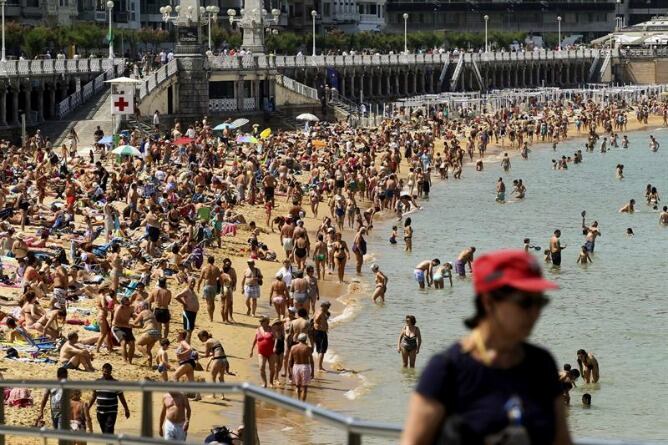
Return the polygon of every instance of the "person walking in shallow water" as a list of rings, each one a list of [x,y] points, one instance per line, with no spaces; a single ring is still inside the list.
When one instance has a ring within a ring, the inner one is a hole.
[[[416,318],[412,315],[407,315],[405,321],[405,326],[403,327],[399,337],[397,351],[401,353],[403,365],[404,369],[408,367],[413,368],[415,367],[416,357],[420,350],[422,339],[420,330],[416,325]]]
[[[404,231],[405,251],[408,252],[412,252],[412,241],[413,233],[412,222],[411,218],[407,218],[405,221],[404,226]]]

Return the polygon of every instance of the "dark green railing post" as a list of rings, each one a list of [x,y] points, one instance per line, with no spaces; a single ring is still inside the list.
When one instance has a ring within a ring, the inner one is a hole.
[[[150,438],[153,437],[153,430],[152,426],[153,418],[152,395],[152,391],[144,388],[142,390],[142,404],[141,427],[141,436]]]
[[[4,408],[4,387],[0,386],[0,425],[4,425],[5,423]],[[0,433],[0,445],[5,445],[5,438],[4,434]]]
[[[61,415],[59,425],[54,426],[58,429],[66,430],[70,430],[71,404],[70,402],[71,398],[71,390],[62,388],[61,405]],[[70,441],[63,439],[58,440],[59,445],[70,445]]]
[[[257,440],[257,431],[255,398],[245,393],[244,397],[243,416],[244,431],[243,438],[244,445],[257,445],[256,438]]]

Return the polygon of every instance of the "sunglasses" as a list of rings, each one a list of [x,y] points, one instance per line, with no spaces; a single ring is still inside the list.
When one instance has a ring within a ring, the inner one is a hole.
[[[522,309],[527,311],[536,308],[540,310],[549,304],[550,300],[546,297],[542,295],[537,297],[535,296],[524,294],[514,294],[508,297],[508,299],[517,305]]]

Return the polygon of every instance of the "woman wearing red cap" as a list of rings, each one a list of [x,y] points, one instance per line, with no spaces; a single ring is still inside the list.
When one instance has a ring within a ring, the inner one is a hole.
[[[426,367],[412,396],[401,445],[416,445],[437,443],[494,444],[541,444],[570,445],[571,441],[566,422],[557,369],[553,357],[545,350],[526,342],[548,299],[542,293],[558,286],[543,278],[538,262],[524,251],[496,251],[480,257],[474,263],[475,314],[464,322],[473,331],[443,353],[435,355]]]

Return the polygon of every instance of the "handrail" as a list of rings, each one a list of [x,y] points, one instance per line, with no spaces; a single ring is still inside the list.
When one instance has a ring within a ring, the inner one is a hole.
[[[244,445],[257,445],[257,428],[255,414],[255,401],[260,400],[329,424],[344,430],[348,433],[347,441],[349,445],[360,444],[362,436],[372,436],[396,439],[401,435],[402,429],[401,425],[397,424],[361,420],[348,416],[283,395],[276,392],[247,383],[164,382],[143,381],[135,382],[95,380],[87,381],[12,380],[0,381],[0,444],[4,445],[6,435],[30,436],[75,441],[97,442],[120,445],[172,445],[173,441],[152,437],[152,392],[160,391],[228,393],[235,392],[244,394],[243,422],[245,426],[243,440]],[[69,409],[69,390],[98,390],[105,389],[121,391],[142,391],[141,430],[142,436],[77,432],[65,430],[51,430],[44,428],[13,426],[4,424],[4,388],[30,388],[59,389],[63,391],[63,424],[67,420]],[[581,439],[574,442],[578,445],[653,445],[647,442],[599,439]]]
[[[105,442],[129,444],[168,445],[172,442],[152,438],[152,393],[173,391],[184,392],[199,392],[222,393],[237,392],[244,394],[243,422],[245,426],[243,441],[244,445],[256,445],[257,426],[255,416],[255,401],[260,400],[329,424],[348,432],[348,445],[359,444],[363,435],[370,435],[381,437],[398,438],[402,430],[399,425],[379,422],[364,421],[317,406],[247,383],[161,382],[146,381],[134,382],[94,380],[95,381],[76,381],[64,380],[60,381],[38,380],[6,380],[0,382],[0,407],[4,401],[4,388],[30,388],[59,389],[63,391],[62,401],[69,400],[69,390],[98,390],[105,389],[121,391],[137,391],[142,393],[141,429],[143,437],[128,435],[97,435],[79,434],[76,440],[95,439]],[[39,435],[46,432],[36,428],[9,427],[4,424],[4,410],[0,409],[0,444],[4,445],[4,434]],[[54,437],[71,440],[69,433],[61,434],[61,431],[54,431],[49,437]],[[68,411],[64,405],[63,414],[67,416]]]
[[[315,89],[299,82],[289,77],[282,75],[276,75],[276,82],[286,88],[296,93],[306,97],[313,100],[319,100],[318,91]]]
[[[117,67],[122,66],[123,65],[112,65],[110,68],[84,85],[81,90],[76,91],[57,104],[57,112],[60,120],[62,119],[77,107],[89,99],[93,94],[93,92],[99,92],[105,85],[104,80],[113,78],[117,72]]]
[[[178,70],[177,59],[172,59],[167,64],[163,65],[158,69],[151,72],[139,80],[142,82],[135,87],[138,91],[136,95],[139,102],[143,99],[159,86],[166,80],[171,78],[177,74]]]

